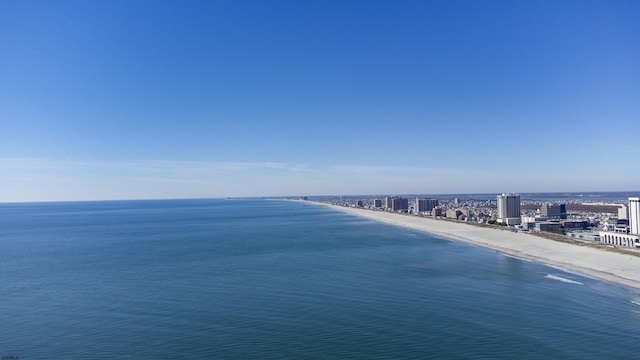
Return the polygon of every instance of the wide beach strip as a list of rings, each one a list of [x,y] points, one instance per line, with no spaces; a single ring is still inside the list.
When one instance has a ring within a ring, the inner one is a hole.
[[[589,276],[627,286],[640,289],[640,257],[636,256],[606,251],[601,249],[564,243],[546,239],[522,232],[515,232],[497,229],[478,227],[467,224],[406,215],[395,213],[358,208],[345,207],[321,203],[315,204],[321,204],[340,211],[384,223],[430,233],[437,236],[460,241],[488,248],[510,255],[532,260]]]

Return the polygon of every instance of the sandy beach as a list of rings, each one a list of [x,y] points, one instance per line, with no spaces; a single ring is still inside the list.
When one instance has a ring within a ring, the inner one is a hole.
[[[393,225],[426,232],[440,237],[484,247],[509,255],[531,260],[595,278],[634,288],[640,289],[640,257],[611,252],[591,247],[569,244],[546,239],[522,232],[517,233],[505,230],[478,227],[467,224],[434,219],[359,208],[353,208],[320,203],[315,203],[357,216]]]

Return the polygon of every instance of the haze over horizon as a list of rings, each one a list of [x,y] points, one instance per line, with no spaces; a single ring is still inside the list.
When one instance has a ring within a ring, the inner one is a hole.
[[[0,202],[362,194],[640,191],[640,141],[640,1],[549,1],[527,2],[491,1],[452,1],[236,2],[102,1],[86,2],[0,1]]]

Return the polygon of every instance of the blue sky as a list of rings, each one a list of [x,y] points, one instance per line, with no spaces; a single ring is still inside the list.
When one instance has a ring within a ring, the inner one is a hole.
[[[0,201],[17,201],[352,194],[640,190],[640,10],[639,1],[580,1],[8,1],[0,2]]]

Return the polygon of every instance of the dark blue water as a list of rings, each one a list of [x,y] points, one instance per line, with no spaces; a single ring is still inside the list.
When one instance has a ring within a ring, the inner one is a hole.
[[[570,359],[635,358],[640,351],[640,306],[631,303],[640,299],[635,291],[481,249],[346,215],[326,208],[297,202],[195,200],[30,204],[0,204],[0,355],[23,359],[204,358],[228,359],[333,358],[389,359],[408,358],[565,358]]]

